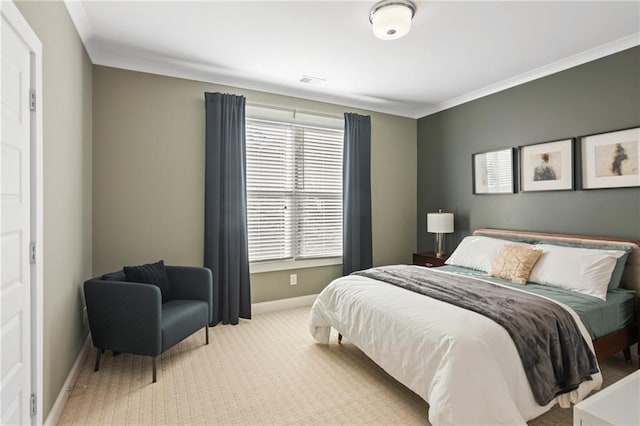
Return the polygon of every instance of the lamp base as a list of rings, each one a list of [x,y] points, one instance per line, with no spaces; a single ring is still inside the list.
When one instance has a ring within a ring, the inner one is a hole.
[[[444,252],[445,248],[445,234],[443,233],[436,233],[436,239],[435,252],[436,258],[443,258],[445,254]]]

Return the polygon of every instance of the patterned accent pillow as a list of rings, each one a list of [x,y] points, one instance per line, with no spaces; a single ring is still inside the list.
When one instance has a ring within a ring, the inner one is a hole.
[[[162,304],[170,300],[171,300],[169,280],[163,260],[153,264],[146,264],[138,266],[125,266],[123,269],[128,282],[143,283],[155,285],[160,288],[162,300]]]
[[[491,276],[506,279],[515,283],[522,284],[526,284],[528,278],[531,271],[543,252],[542,250],[519,246],[511,245],[505,245],[499,255],[494,262],[488,275]]]

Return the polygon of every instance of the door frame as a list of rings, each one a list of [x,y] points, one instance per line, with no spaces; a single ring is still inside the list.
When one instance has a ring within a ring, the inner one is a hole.
[[[42,44],[15,4],[11,1],[0,1],[0,11],[30,50],[31,67],[30,78],[31,89],[35,90],[35,96],[36,108],[30,112],[30,148],[31,152],[30,167],[31,188],[30,186],[31,216],[30,225],[31,239],[36,245],[36,262],[31,264],[30,271],[31,300],[30,304],[31,326],[30,334],[31,342],[31,392],[36,394],[36,415],[31,418],[31,425],[43,425],[43,364],[43,265],[44,261],[43,250],[43,126],[42,67]]]

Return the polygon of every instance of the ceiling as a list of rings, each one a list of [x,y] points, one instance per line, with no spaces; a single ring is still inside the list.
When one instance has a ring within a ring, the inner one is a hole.
[[[414,118],[418,118],[640,44],[640,2],[582,1],[418,2],[410,33],[399,40],[383,41],[373,36],[367,14],[375,1],[146,1],[87,1],[65,0],[67,8],[93,63],[101,65],[204,81],[322,101]],[[302,75],[325,79],[318,83],[300,83]]]

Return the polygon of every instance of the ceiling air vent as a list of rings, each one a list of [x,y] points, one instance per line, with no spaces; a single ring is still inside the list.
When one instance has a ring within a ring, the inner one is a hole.
[[[302,83],[311,84],[320,84],[327,81],[326,79],[311,76],[307,75],[302,75],[299,81]]]

